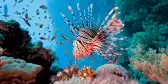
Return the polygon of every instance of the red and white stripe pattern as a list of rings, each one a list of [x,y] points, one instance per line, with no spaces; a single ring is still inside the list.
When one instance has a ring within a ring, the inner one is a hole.
[[[103,26],[110,16],[114,11],[118,9],[118,7],[114,7],[108,14],[105,18],[101,25]]]

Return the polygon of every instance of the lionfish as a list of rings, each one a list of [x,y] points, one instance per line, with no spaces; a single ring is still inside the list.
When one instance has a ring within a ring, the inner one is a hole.
[[[119,13],[120,15],[120,12],[116,12],[116,11],[118,8],[119,7],[114,7],[108,14],[100,25],[93,22],[92,14],[93,4],[90,5],[87,10],[87,14],[85,9],[83,17],[80,9],[79,2],[77,5],[78,14],[79,14],[80,21],[77,20],[75,16],[75,14],[71,6],[68,6],[68,8],[73,17],[73,18],[75,21],[75,23],[73,23],[62,13],[60,13],[63,18],[64,18],[64,22],[69,25],[72,33],[76,40],[72,42],[74,47],[73,50],[73,55],[77,61],[80,58],[84,58],[89,56],[93,57],[93,52],[95,52],[106,59],[111,63],[115,63],[117,59],[121,54],[117,53],[115,49],[115,48],[119,48],[121,50],[123,50],[126,48],[120,48],[116,45],[115,44],[114,42],[120,40],[124,40],[125,38],[126,37],[120,38],[116,38],[115,35],[123,31],[122,29],[124,26],[124,25],[121,20],[116,18]],[[108,18],[111,17],[110,19]]]

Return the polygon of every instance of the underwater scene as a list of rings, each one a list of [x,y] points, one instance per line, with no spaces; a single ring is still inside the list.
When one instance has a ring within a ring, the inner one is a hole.
[[[168,84],[168,0],[0,0],[0,84]]]

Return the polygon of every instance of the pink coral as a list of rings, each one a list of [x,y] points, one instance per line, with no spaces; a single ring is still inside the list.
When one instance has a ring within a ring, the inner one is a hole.
[[[129,80],[126,74],[127,74],[126,70],[120,66],[119,65],[111,64],[106,64],[102,66],[101,65],[98,69],[97,67],[96,73],[96,77],[93,79],[89,78],[85,78],[83,79],[79,77],[75,76],[74,75],[71,79],[63,81],[56,81],[52,84],[137,84],[139,83],[132,80]]]

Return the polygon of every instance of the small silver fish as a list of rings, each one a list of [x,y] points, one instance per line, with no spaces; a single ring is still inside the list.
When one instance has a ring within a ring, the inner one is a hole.
[[[17,15],[21,15],[21,12],[17,11],[14,13]]]
[[[34,0],[30,0],[32,1],[29,3],[33,3]]]
[[[9,18],[8,11],[8,7],[6,3],[4,6],[4,15],[3,15],[5,18],[5,20],[8,16]]]
[[[24,20],[25,23],[29,26],[31,26],[29,22],[29,21],[24,18],[20,17],[20,18]]]
[[[40,5],[40,7],[38,8],[45,9],[46,11],[47,7],[44,5]]]
[[[18,0],[17,3],[19,3],[23,2],[23,0]]]
[[[16,6],[17,0],[15,0],[15,4],[12,6],[15,7]]]

